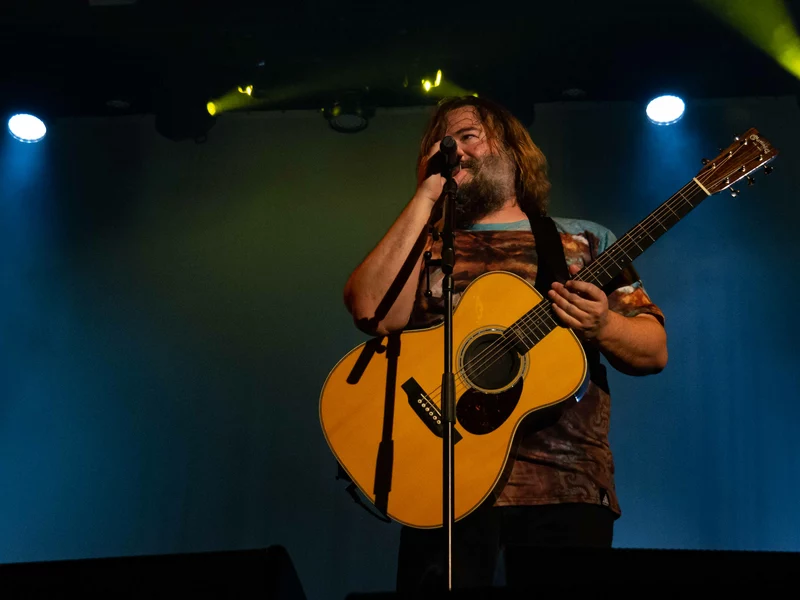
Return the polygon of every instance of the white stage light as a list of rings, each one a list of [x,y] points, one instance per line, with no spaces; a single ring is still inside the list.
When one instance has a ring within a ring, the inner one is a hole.
[[[658,125],[669,125],[675,123],[683,116],[685,109],[685,104],[680,98],[670,95],[665,95],[653,99],[647,106],[646,111],[648,118],[654,123]]]
[[[30,114],[16,114],[9,119],[8,124],[9,131],[13,137],[20,141],[28,143],[37,142],[44,138],[46,131],[45,123],[40,119]]]

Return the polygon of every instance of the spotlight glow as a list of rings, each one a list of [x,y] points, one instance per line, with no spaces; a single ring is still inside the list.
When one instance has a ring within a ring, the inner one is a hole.
[[[422,80],[422,87],[425,92],[429,92],[433,88],[439,87],[442,82],[442,71],[438,69],[435,77],[433,82],[432,80],[427,78]]]
[[[769,55],[794,76],[800,78],[800,36],[796,29],[786,0],[703,0],[695,0],[701,5],[736,29],[760,49]]]
[[[30,114],[16,114],[9,119],[8,124],[9,131],[14,138],[25,143],[32,143],[37,142],[44,138],[46,131],[46,127],[42,120]]]
[[[670,125],[676,123],[684,115],[685,106],[684,101],[675,96],[665,95],[656,98],[649,103],[646,109],[646,113],[649,119],[654,123],[658,125]]]

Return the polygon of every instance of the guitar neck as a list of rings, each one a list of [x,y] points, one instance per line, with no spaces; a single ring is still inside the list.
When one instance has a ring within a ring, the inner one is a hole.
[[[614,243],[587,266],[576,274],[575,280],[588,282],[602,288],[615,278],[660,237],[698,205],[711,193],[695,178]],[[515,346],[521,350],[528,351],[560,324],[552,309],[552,302],[546,298],[507,329],[503,336],[512,340]]]
[[[767,175],[772,169],[767,165],[777,157],[778,151],[753,127],[740,136],[714,159],[703,161],[704,166],[696,177],[608,248],[599,257],[576,274],[575,280],[591,283],[603,289],[660,237],[679,221],[687,215],[707,197],[728,188],[746,177],[751,184],[754,179],[749,175],[762,167]],[[545,299],[515,322],[503,333],[503,337],[521,352],[529,350],[560,324],[550,301]],[[739,192],[731,188],[732,195],[736,196]]]
[[[697,180],[694,179],[656,209],[607,249],[593,262],[576,274],[575,280],[588,282],[602,288],[618,275],[659,238],[684,217],[710,194]]]

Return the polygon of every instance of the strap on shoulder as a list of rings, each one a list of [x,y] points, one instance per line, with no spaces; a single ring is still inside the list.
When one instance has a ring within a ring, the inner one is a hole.
[[[545,216],[529,216],[532,231],[535,241],[538,259],[536,280],[534,286],[545,298],[553,282],[565,283],[570,278],[560,234],[559,234],[554,221],[550,218]]]

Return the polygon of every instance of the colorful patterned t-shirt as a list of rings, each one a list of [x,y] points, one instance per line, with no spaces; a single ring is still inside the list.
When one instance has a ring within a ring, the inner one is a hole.
[[[507,484],[494,492],[496,505],[535,505],[576,502],[604,505],[619,515],[620,509],[615,490],[613,457],[608,442],[610,414],[610,397],[604,371],[595,349],[586,347],[591,367],[591,379],[586,392],[579,402],[567,403],[555,422],[522,438]],[[470,229],[456,232],[456,259],[454,271],[454,307],[471,281],[486,272],[502,270],[514,273],[534,285],[537,272],[536,246],[528,220],[513,223],[475,225]],[[616,240],[608,229],[590,221],[554,218],[563,246],[567,264],[584,266],[592,261]],[[642,313],[652,314],[663,324],[664,316],[651,301],[632,267],[615,279],[608,291],[609,309],[629,318]],[[425,328],[442,321],[442,269],[431,269],[430,278],[431,297],[426,297],[427,280],[422,269],[414,308],[408,328]],[[434,258],[440,258],[441,244],[440,240],[430,248]]]

